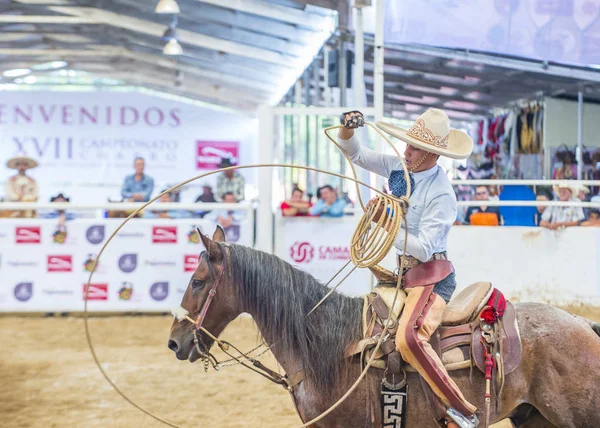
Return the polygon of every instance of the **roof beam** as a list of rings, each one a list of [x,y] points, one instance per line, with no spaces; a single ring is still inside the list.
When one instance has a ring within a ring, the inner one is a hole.
[[[298,10],[260,0],[196,0],[196,1],[217,6],[264,17],[279,21],[281,21],[308,28],[317,31],[323,31],[323,17]]]
[[[180,42],[204,48],[228,53],[261,61],[278,64],[285,67],[289,67],[291,57],[270,51],[217,38],[181,29],[178,32]],[[126,29],[137,32],[154,36],[160,38],[164,32],[165,26],[157,23],[132,17],[122,15],[112,12],[94,8],[64,7],[50,7],[50,9],[56,12],[77,17],[86,18],[98,23]]]
[[[61,16],[55,15],[47,16],[43,15],[39,16],[29,15],[18,15],[2,14],[0,17],[0,23],[5,24],[59,24],[63,25],[84,24],[94,24],[99,23],[87,17],[81,16]]]

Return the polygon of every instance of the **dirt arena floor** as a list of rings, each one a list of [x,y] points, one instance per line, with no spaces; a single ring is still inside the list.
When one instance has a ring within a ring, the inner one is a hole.
[[[293,427],[301,425],[289,397],[283,389],[240,367],[231,367],[221,371],[204,373],[201,365],[178,361],[166,346],[172,316],[112,316],[91,318],[90,325],[98,356],[109,375],[123,392],[143,407],[174,424],[184,427],[226,428],[231,427]],[[86,343],[83,319],[78,317],[1,316],[0,321],[0,427],[87,427],[159,427],[164,426],[142,413],[123,400],[104,379],[94,364]],[[232,323],[223,336],[247,350],[258,344],[258,333],[250,318],[240,318]],[[600,321],[600,310],[578,306],[566,308],[572,312]],[[274,360],[268,354],[262,360],[274,367]]]

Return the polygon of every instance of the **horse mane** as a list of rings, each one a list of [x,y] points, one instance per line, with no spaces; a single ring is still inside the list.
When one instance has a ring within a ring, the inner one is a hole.
[[[271,341],[286,358],[300,360],[304,373],[305,380],[324,392],[331,391],[338,381],[349,361],[344,356],[344,352],[349,343],[361,339],[362,298],[351,298],[334,292],[309,316],[305,316],[329,290],[311,275],[270,254],[239,245],[230,245],[230,260],[234,283],[239,285],[241,310],[245,312],[251,312],[264,337]]]

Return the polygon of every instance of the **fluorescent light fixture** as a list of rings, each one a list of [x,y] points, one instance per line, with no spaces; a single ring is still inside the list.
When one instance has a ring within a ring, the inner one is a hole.
[[[32,67],[33,70],[39,71],[43,71],[52,70],[60,68],[67,66],[67,62],[63,61],[49,61],[51,62],[47,62],[39,64],[38,64]]]
[[[3,76],[8,77],[17,77],[26,75],[31,73],[31,69],[11,69],[13,70],[8,70],[4,72],[3,71]]]
[[[155,9],[155,13],[160,14],[178,14],[180,13],[180,9],[176,1],[177,0],[160,0],[157,5]]]
[[[183,55],[183,50],[181,46],[176,39],[170,39],[164,47],[163,52],[164,55],[173,56]]]
[[[37,80],[36,76],[30,75],[29,75],[22,79],[23,81],[23,83],[30,84],[32,84],[36,82]]]

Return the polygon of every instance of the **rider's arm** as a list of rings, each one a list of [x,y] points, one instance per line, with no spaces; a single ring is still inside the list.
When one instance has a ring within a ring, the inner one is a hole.
[[[433,255],[435,251],[448,235],[449,231],[455,220],[457,214],[456,201],[454,195],[442,194],[433,199],[424,209],[419,226],[419,232],[418,237],[409,233],[406,244],[406,253],[414,257],[422,262],[429,260]],[[395,241],[394,246],[401,251],[404,250],[405,233],[405,229],[401,228]]]
[[[402,164],[396,155],[392,155],[382,154],[361,145],[355,133],[353,136],[346,140],[341,138],[344,135],[338,135],[338,141],[344,149],[352,162],[358,166],[368,170],[386,178],[388,178],[390,174],[393,170],[402,170]]]

